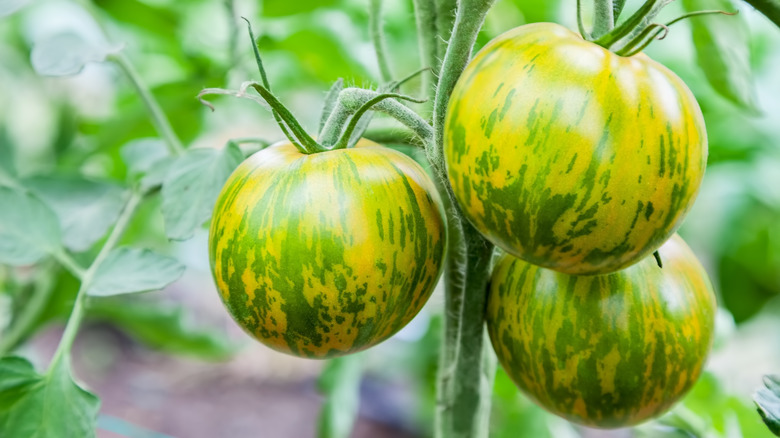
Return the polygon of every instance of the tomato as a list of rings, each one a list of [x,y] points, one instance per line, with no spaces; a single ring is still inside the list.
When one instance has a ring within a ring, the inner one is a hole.
[[[594,276],[573,276],[535,266],[507,254],[500,260],[493,274],[486,317],[489,335],[501,365],[520,389],[544,408],[571,421],[594,427],[612,428],[632,425],[662,413],[690,389],[700,374],[713,339],[716,302],[710,281],[694,254],[677,235],[659,249],[663,269],[651,256],[620,272]]]
[[[446,119],[444,152],[449,180],[465,215],[484,236],[506,251],[526,261],[568,274],[595,274],[612,272],[637,262],[659,248],[679,227],[694,200],[704,173],[707,155],[707,139],[701,111],[687,86],[669,70],[645,56],[621,57],[558,25],[545,22],[518,27],[492,40],[467,66],[452,95]]]
[[[418,313],[429,297],[441,273],[446,243],[446,229],[441,202],[432,182],[421,167],[406,155],[363,140],[357,147],[305,155],[290,144],[275,145],[253,155],[237,168],[224,187],[217,202],[209,239],[211,267],[224,304],[240,326],[263,343],[279,351],[303,357],[326,358],[359,351],[379,343],[398,331]]]

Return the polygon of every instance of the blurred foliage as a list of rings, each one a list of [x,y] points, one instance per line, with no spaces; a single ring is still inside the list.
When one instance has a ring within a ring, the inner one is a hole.
[[[313,133],[327,88],[340,77],[348,84],[375,85],[378,71],[367,32],[367,1],[359,0],[233,1],[95,0],[93,4],[113,45],[120,45],[136,66],[187,148],[206,147],[218,149],[179,163],[185,174],[190,162],[209,163],[216,156],[234,162],[240,158],[236,148],[223,148],[229,139],[250,137],[270,141],[282,138],[265,109],[238,100],[221,98],[213,115],[193,98],[203,87],[237,87],[243,80],[259,80],[240,15],[252,20],[273,88]],[[123,188],[146,177],[149,188],[160,183],[171,165],[144,107],[125,77],[111,65],[89,63],[81,74],[68,78],[43,78],[34,73],[30,53],[53,35],[70,32],[94,47],[106,47],[96,24],[76,1],[50,0],[41,2],[3,2],[0,11],[0,169],[0,187],[22,185],[32,191],[27,200],[12,203],[41,211],[39,221],[58,220],[64,231],[61,237],[78,262],[91,261],[122,204]],[[747,324],[759,313],[775,312],[764,306],[780,294],[780,101],[780,32],[742,3],[719,2],[727,10],[733,4],[743,12],[739,17],[698,18],[696,22],[674,26],[668,40],[654,43],[647,54],[673,69],[692,88],[704,112],[710,141],[709,167],[701,197],[681,232],[705,262],[719,292],[720,302],[739,324]],[[91,321],[111,324],[156,349],[214,359],[223,358],[234,351],[219,332],[191,324],[187,303],[172,303],[153,296],[132,296],[98,300],[87,315]],[[0,345],[11,351],[50,324],[63,321],[71,311],[79,281],[49,261],[33,268],[0,268]],[[636,430],[638,436],[762,437],[768,434],[747,397],[711,373],[704,377],[680,406],[668,416]],[[434,316],[420,339],[370,353],[365,372],[387,380],[409,380],[419,405],[408,414],[418,435],[429,436],[435,405],[434,385],[441,319]],[[491,437],[578,437],[581,431],[548,414],[520,394],[504,372],[499,372],[495,384]],[[554,0],[499,0],[489,15],[477,46],[509,29],[528,22],[555,21],[575,28],[574,2]],[[182,208],[174,193],[145,200],[121,243],[149,247],[170,256],[183,258],[182,247],[167,240],[163,222]],[[420,68],[411,0],[385,2],[385,27],[395,72],[401,76]],[[36,246],[48,244],[39,232],[15,255],[0,247],[0,261],[13,257],[36,259],[44,255]],[[335,380],[323,379],[326,390],[354,398],[355,380]],[[26,364],[15,360],[0,363],[32,385],[38,378]],[[17,332],[12,331],[23,308],[38,300],[40,311]],[[184,238],[205,233],[200,224],[190,224],[171,237]],[[355,369],[335,362],[329,372],[350,375]],[[86,409],[95,409],[92,399],[71,387]],[[397,147],[422,162],[422,153],[406,144]],[[701,50],[705,40],[720,48],[716,55]],[[420,81],[411,81],[408,92],[414,94]],[[723,35],[718,29],[733,28],[735,35]],[[62,200],[62,191],[81,195]],[[0,220],[14,212],[3,208]],[[752,113],[740,110],[734,103],[752,109]],[[45,228],[40,224],[30,224],[37,231]],[[83,61],[102,59],[94,54]]]

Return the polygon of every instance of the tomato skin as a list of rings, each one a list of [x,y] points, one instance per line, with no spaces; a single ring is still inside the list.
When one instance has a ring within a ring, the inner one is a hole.
[[[441,202],[433,184],[422,168],[409,157],[367,141],[363,141],[353,148],[303,155],[290,144],[281,144],[262,150],[246,160],[230,177],[218,199],[210,232],[209,248],[212,271],[224,304],[240,326],[261,342],[281,352],[307,358],[329,358],[363,350],[383,341],[406,325],[421,309],[429,297],[441,273],[446,243],[446,229]]]
[[[554,23],[537,23],[519,27],[494,39],[478,53],[463,73],[452,94],[446,120],[444,150],[449,181],[466,216],[483,235],[504,250],[531,263],[569,274],[599,274],[613,272],[639,261],[661,246],[677,229],[693,203],[703,177],[707,156],[707,138],[702,114],[691,92],[675,74],[644,55],[621,57]]]
[[[500,363],[519,388],[544,408],[571,421],[593,427],[610,428],[630,426],[663,413],[688,391],[699,377],[713,339],[716,302],[707,274],[686,244],[676,235],[658,250],[664,264],[660,269],[652,256],[622,271],[599,276],[573,276],[535,266],[508,255],[499,261],[493,274],[486,317],[489,334]]]

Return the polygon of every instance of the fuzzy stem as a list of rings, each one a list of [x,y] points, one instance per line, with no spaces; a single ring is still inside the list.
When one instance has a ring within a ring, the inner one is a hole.
[[[382,82],[386,83],[391,81],[393,76],[390,64],[386,42],[382,28],[382,0],[370,0],[369,26],[372,40],[376,54]]]
[[[487,427],[492,385],[484,381],[494,374],[487,368],[483,367],[484,347],[484,312],[493,246],[482,237],[462,215],[446,176],[443,152],[445,118],[450,96],[458,79],[468,63],[479,31],[494,0],[461,0],[441,70],[434,106],[434,142],[427,145],[426,152],[439,184],[447,194],[449,241],[445,273],[445,301],[444,334],[437,386],[437,404],[435,436],[439,438],[463,438],[486,437],[489,431]]]
[[[458,12],[449,46],[444,58],[442,66],[434,104],[433,124],[435,135],[435,141],[428,150],[428,157],[433,167],[442,175],[444,167],[442,147],[444,135],[444,123],[450,96],[456,83],[471,57],[473,47],[487,13],[495,0],[462,0]]]
[[[459,4],[465,3],[461,0],[435,0],[437,11],[437,50],[439,63],[447,51],[456,18],[456,14]]]
[[[592,34],[593,38],[598,38],[612,30],[614,26],[614,5],[612,0],[595,0],[594,3],[594,25]]]
[[[448,251],[448,282],[445,309],[445,335],[438,380],[436,423],[436,438],[464,438],[487,437],[489,429],[483,426],[488,422],[493,380],[486,382],[486,378],[493,375],[494,369],[484,368],[485,353],[484,318],[493,247],[466,221],[461,219],[460,226],[453,227],[461,234],[460,248]]]
[[[99,267],[119,241],[143,196],[139,193],[133,193],[125,206],[112,231],[96,257],[84,274],[70,315],[60,342],[48,369],[49,374],[56,369],[60,362],[69,355],[74,341],[84,317],[87,292],[95,278],[96,272]]]
[[[668,0],[647,0],[632,16],[619,26],[615,28],[610,32],[598,38],[595,43],[600,45],[608,49],[622,39],[630,35],[634,30],[638,28],[643,21],[652,14],[652,12],[658,8],[660,3]]]
[[[355,115],[360,108],[371,100],[376,98],[382,94],[374,91],[356,88],[347,88],[342,90],[335,106],[323,129],[320,141],[326,147],[330,147],[336,144],[341,136],[344,128],[351,116]],[[373,106],[373,110],[383,112],[391,116],[413,131],[426,143],[432,142],[433,134],[431,126],[412,110],[394,99],[386,99]]]
[[[338,149],[343,149],[347,148],[349,142],[362,116],[369,110],[387,100],[392,98],[404,100],[417,103],[422,103],[423,101],[414,99],[403,95],[392,93],[385,93],[383,94],[379,94],[369,100],[358,108],[351,117],[350,122],[344,130],[336,144],[332,148],[333,150]],[[425,141],[429,141],[431,137],[429,129],[425,129],[425,132],[420,134]]]
[[[436,13],[436,6],[434,0],[414,0],[414,6],[416,18],[417,32],[418,42],[422,66],[427,67],[431,69],[431,73],[424,75],[422,83],[423,95],[433,98],[435,91],[434,84],[430,77],[433,75],[438,75],[439,67],[439,61],[437,40],[438,36]]]
[[[764,15],[773,22],[774,22],[776,26],[780,27],[780,0],[746,0],[747,4],[748,3]]]
[[[108,56],[108,59],[114,62],[126,75],[144,103],[150,115],[152,123],[157,131],[165,142],[172,154],[179,155],[184,152],[183,145],[173,129],[167,117],[154,97],[147,86],[143,82],[139,75],[130,61],[121,51]]]

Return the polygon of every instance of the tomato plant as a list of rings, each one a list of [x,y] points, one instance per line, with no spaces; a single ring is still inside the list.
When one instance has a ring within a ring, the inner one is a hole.
[[[713,340],[716,309],[715,295],[706,273],[694,254],[678,236],[674,236],[658,250],[665,263],[661,269],[651,257],[617,273],[592,276],[573,276],[542,268],[507,255],[497,263],[492,279],[487,314],[487,327],[499,361],[507,372],[523,391],[547,409],[572,421],[595,427],[624,427],[644,421],[665,411],[688,391],[699,377]]]
[[[644,55],[620,56],[556,24],[536,23],[516,28],[491,41],[469,64],[453,93],[445,129],[445,152],[449,179],[466,215],[485,236],[506,251],[529,262],[570,274],[594,274],[612,272],[630,265],[652,253],[676,231],[692,205],[704,174],[707,156],[707,140],[703,117],[694,96],[675,74]]]
[[[260,341],[277,350],[305,357],[326,358],[359,351],[372,346],[396,333],[416,315],[427,301],[440,276],[446,240],[445,225],[440,199],[433,184],[422,168],[408,156],[364,140],[353,148],[328,151],[306,155],[288,143],[270,147],[251,156],[230,177],[218,199],[210,232],[210,256],[216,282],[229,311],[241,326]]]

